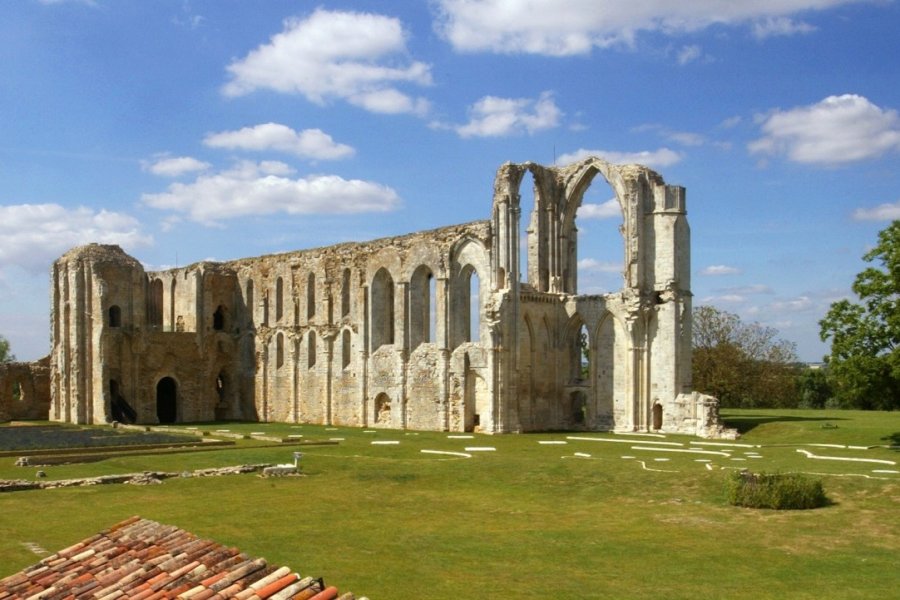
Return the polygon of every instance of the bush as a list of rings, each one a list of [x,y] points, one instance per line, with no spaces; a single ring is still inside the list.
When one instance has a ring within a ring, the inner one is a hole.
[[[730,473],[726,480],[726,498],[731,505],[755,508],[767,508],[779,510],[806,509],[818,508],[828,504],[821,481],[812,479],[799,474],[782,474],[752,473],[748,471]]]

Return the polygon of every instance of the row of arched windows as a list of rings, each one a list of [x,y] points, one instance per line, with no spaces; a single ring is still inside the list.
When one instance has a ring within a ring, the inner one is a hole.
[[[279,323],[285,318],[286,289],[283,277],[278,277],[275,282],[274,297],[274,323]],[[316,277],[315,273],[309,273],[306,282],[306,321],[312,320],[316,316],[317,310]],[[351,276],[350,269],[343,269],[341,285],[341,318],[346,317],[350,315],[351,295],[350,288]],[[245,298],[250,320],[254,320],[254,284],[252,279],[248,279],[245,290]],[[262,304],[263,309],[262,320],[262,325],[269,325],[269,299],[267,291]],[[294,321],[299,323],[299,308],[295,303]],[[332,315],[331,306],[329,301],[328,316],[330,322]]]
[[[315,331],[311,331],[306,335],[307,351],[307,368],[311,369],[316,365],[317,357],[317,336]],[[341,340],[341,355],[342,363],[341,368],[346,369],[349,365],[351,361],[351,335],[349,330],[345,329],[342,333]],[[285,337],[283,333],[279,332],[276,336],[275,360],[276,368],[280,368],[284,366],[285,362]]]
[[[468,265],[451,288],[449,299],[449,320],[443,320],[450,325],[450,346],[455,347],[462,343],[480,341],[480,281],[476,270]],[[432,271],[424,264],[414,271],[409,283],[409,313],[408,328],[410,347],[415,348],[424,343],[436,343],[438,313],[436,281]],[[395,334],[395,284],[387,268],[381,268],[374,275],[371,286],[371,319],[370,328],[371,350],[375,351],[382,346],[396,343]]]

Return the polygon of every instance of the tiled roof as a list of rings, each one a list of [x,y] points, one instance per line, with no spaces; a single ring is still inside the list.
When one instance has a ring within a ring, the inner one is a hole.
[[[320,578],[302,577],[287,567],[276,568],[268,565],[263,558],[251,558],[234,548],[228,548],[175,527],[136,517],[132,517],[100,533],[45,558],[31,567],[0,580],[0,600],[24,599],[33,600],[115,599],[152,600],[181,598],[195,600],[225,599],[256,600],[266,599],[277,600],[354,600],[353,593],[340,594],[337,588],[325,585]]]

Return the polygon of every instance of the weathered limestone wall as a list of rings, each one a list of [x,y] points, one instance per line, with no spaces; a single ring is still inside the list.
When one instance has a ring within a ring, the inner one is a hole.
[[[20,362],[0,363],[0,422],[21,419],[45,419],[49,410],[50,388],[50,377],[49,358],[34,362]]]

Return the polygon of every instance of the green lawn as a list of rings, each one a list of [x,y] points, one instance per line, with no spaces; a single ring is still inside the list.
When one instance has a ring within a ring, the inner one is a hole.
[[[264,479],[254,475],[174,479],[155,486],[116,485],[0,494],[0,577],[39,560],[27,542],[54,552],[133,514],[169,523],[269,560],[377,600],[464,598],[888,598],[900,588],[900,450],[867,447],[898,443],[900,412],[724,410],[728,422],[745,432],[737,446],[713,446],[685,436],[650,437],[603,434],[478,435],[473,439],[449,439],[448,434],[257,424],[200,426],[282,436],[302,434],[307,441],[343,438],[338,445],[303,447],[303,478]],[[812,511],[784,512],[735,508],[723,503],[723,474],[734,468],[817,473],[833,505]],[[235,448],[196,453],[118,457],[88,464],[44,468],[50,479],[156,469],[173,471],[256,462],[290,462],[294,446],[274,447],[240,440]],[[0,478],[33,478],[37,469],[14,467],[12,458],[0,459]],[[466,458],[420,452],[424,450],[463,452],[467,446],[494,447],[494,451],[474,451]]]

